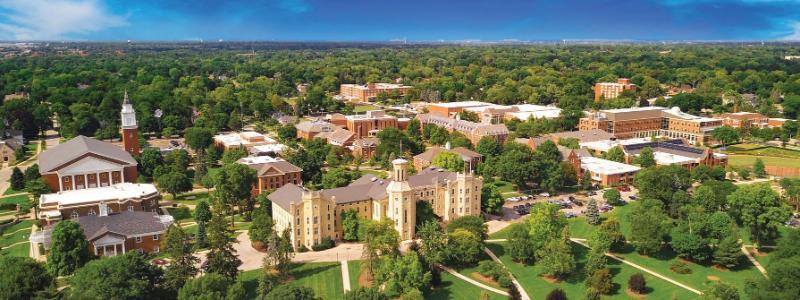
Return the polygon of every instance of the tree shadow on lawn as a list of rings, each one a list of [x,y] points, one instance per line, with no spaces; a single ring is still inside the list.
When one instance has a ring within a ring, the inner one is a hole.
[[[290,272],[291,276],[296,280],[317,274],[322,273],[333,268],[337,268],[341,265],[334,263],[331,264],[318,264],[312,267],[308,268],[301,268],[304,264],[296,264],[292,266],[292,270]]]
[[[453,283],[449,281],[442,281],[439,285],[426,290],[424,294],[426,299],[451,299],[452,292],[451,292],[449,287],[453,285]]]

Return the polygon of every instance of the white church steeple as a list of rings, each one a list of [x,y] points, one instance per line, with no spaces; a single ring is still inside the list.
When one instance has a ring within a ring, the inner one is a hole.
[[[122,106],[121,115],[122,125],[121,123],[123,129],[130,129],[137,128],[137,123],[136,119],[135,112],[131,103],[128,96],[127,89],[124,95],[124,101]]]

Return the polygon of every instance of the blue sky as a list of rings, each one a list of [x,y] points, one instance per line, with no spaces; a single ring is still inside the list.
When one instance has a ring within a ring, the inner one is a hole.
[[[389,1],[373,0],[233,0],[226,1],[184,0],[0,0],[0,40],[181,40],[290,40],[385,41],[404,38],[419,41],[446,40],[477,40],[492,41],[508,39],[527,40],[580,39],[648,40],[800,40],[800,0],[644,0],[640,1],[574,0],[464,0],[456,1],[422,0]]]

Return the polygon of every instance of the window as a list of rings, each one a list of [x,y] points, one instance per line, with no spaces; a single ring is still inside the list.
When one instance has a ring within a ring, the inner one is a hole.
[[[144,253],[143,249],[139,248],[135,250],[140,254]]]
[[[90,209],[89,213],[87,214],[90,215],[96,215],[96,213],[94,209]]]
[[[79,215],[77,211],[73,211],[71,214],[71,218],[74,219],[79,217]]]
[[[127,210],[130,212],[133,212],[134,210],[134,206],[130,205]]]
[[[137,243],[141,243],[142,241],[142,237],[138,236],[136,237],[135,238],[135,242]]]
[[[159,236],[160,235],[156,234],[152,236],[152,239],[155,240],[159,240]]]

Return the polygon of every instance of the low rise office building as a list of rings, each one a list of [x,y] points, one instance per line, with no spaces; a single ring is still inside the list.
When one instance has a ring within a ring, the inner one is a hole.
[[[637,86],[631,83],[629,79],[625,78],[619,78],[617,82],[604,82],[596,83],[594,87],[594,96],[595,102],[599,102],[602,99],[612,99],[616,98],[625,91],[630,90],[636,90]]]
[[[361,102],[371,102],[376,100],[379,94],[384,93],[390,96],[402,96],[409,92],[414,87],[400,84],[386,83],[368,83],[364,85],[354,84],[340,84],[340,97],[350,101]]]
[[[215,135],[213,139],[216,146],[224,150],[237,149],[243,149],[249,151],[252,147],[266,145],[277,144],[277,141],[263,134],[253,131],[245,131],[243,132],[233,132]]]
[[[509,132],[505,124],[486,124],[467,121],[466,120],[454,119],[431,114],[420,114],[416,116],[420,122],[423,130],[425,126],[434,125],[442,127],[451,132],[456,131],[463,134],[475,145],[484,137],[490,137],[502,144],[508,136]]]
[[[602,130],[612,134],[617,138],[624,139],[639,137],[657,137],[680,138],[691,144],[699,144],[704,145],[712,141],[712,131],[716,128],[722,126],[722,119],[697,116],[682,112],[676,107],[669,109],[661,107],[638,107],[636,108],[601,110],[597,112],[587,113],[586,117],[580,119],[579,130],[583,131],[590,130]]]

